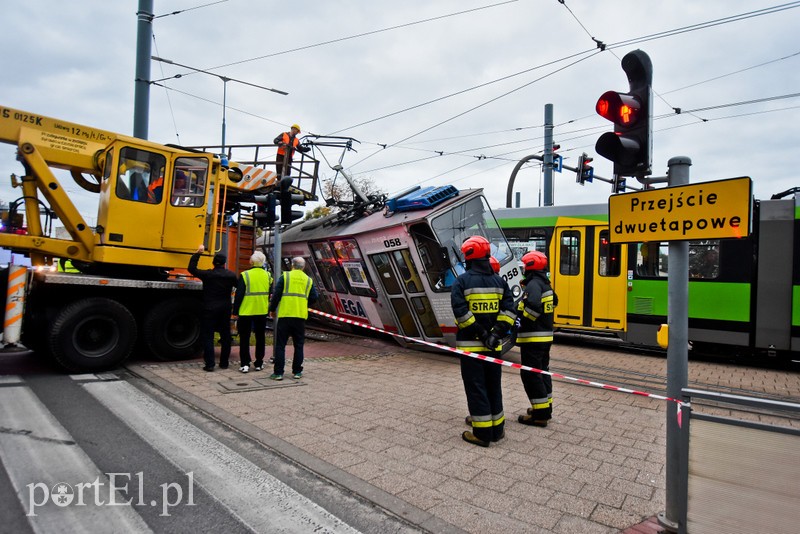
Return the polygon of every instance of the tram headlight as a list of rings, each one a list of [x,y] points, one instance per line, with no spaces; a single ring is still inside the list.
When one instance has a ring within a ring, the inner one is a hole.
[[[517,298],[521,295],[522,291],[519,285],[514,285],[511,290],[514,298]]]

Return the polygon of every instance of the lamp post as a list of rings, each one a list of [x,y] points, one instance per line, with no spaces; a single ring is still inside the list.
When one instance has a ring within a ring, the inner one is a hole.
[[[182,64],[163,58],[156,56],[151,56],[151,59],[157,61],[188,69],[191,71],[205,74],[217,77],[223,82],[223,106],[221,147],[224,154],[226,143],[226,111],[227,83],[231,81],[265,90],[283,95],[288,95],[288,93],[281,90],[262,86],[241,80],[231,78],[212,72]],[[177,74],[170,77],[152,81],[149,83],[154,83],[171,79],[183,78],[183,74]]]

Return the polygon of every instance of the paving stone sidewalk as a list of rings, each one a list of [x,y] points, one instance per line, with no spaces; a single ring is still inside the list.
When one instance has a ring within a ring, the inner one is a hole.
[[[526,427],[515,420],[528,407],[517,371],[504,367],[503,384],[507,438],[485,450],[461,441],[466,405],[457,357],[408,350],[382,341],[367,339],[347,342],[307,342],[305,371],[302,380],[270,381],[268,367],[260,373],[240,374],[236,366],[211,373],[202,372],[200,361],[173,363],[142,363],[129,365],[131,371],[206,409],[224,415],[227,421],[254,430],[273,447],[282,447],[284,453],[315,459],[316,470],[363,482],[357,490],[381,497],[395,512],[438,532],[445,526],[469,532],[571,533],[616,532],[641,525],[636,531],[656,532],[652,517],[664,509],[665,402],[557,381],[554,387],[554,419],[548,428]],[[553,347],[553,360],[568,358],[574,347]]]

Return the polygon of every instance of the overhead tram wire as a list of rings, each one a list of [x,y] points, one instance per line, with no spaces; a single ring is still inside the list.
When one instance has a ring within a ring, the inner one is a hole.
[[[166,85],[164,85],[164,90],[173,124],[178,145],[181,144],[176,121],[175,116],[174,110],[171,101],[169,91]],[[155,32],[152,33],[153,44],[156,50],[156,54],[160,55],[160,54],[156,40]],[[162,78],[165,78],[163,63],[159,63]]]
[[[585,60],[593,57],[600,52],[596,51],[595,53],[577,60],[571,63],[515,88],[453,116],[428,127],[387,146],[392,146],[401,143],[439,126],[483,107],[498,100],[523,89],[535,83],[551,76]],[[373,156],[368,156],[352,164],[351,168],[361,163]]]
[[[196,99],[217,105],[223,107],[222,103],[184,91],[165,85],[159,82],[154,81],[150,84],[162,87],[169,91],[173,91]],[[230,111],[234,111],[281,126],[285,126],[285,123],[261,116],[260,115],[227,105],[227,109]]]
[[[602,50],[616,48],[671,36],[679,34],[738,21],[785,10],[800,7],[800,1],[769,8],[696,24],[636,38],[607,45],[595,39],[582,23],[575,17],[583,29]],[[409,111],[455,96],[513,77],[583,54],[591,52],[593,48],[528,69],[488,82],[459,91],[387,114],[344,128],[339,129],[331,133],[331,135],[360,126],[381,120],[404,112]],[[566,6],[563,1],[557,0]]]
[[[800,55],[800,51],[788,55],[764,62],[741,69],[714,77],[682,87],[674,89],[661,93],[663,95],[669,94],[680,91],[714,81],[737,74],[782,61]]]
[[[708,28],[761,16],[777,13],[783,11],[800,7],[800,1],[796,1],[771,7],[704,22],[679,28],[656,33],[610,44],[606,48],[619,48],[625,46],[630,46],[654,40]]]
[[[156,19],[165,17],[180,14],[189,11],[227,2],[229,0],[218,0],[218,1],[205,4],[193,7],[175,11],[159,15],[153,17],[153,19]]]
[[[519,0],[506,0],[506,1],[452,13],[388,27],[321,42],[316,44],[306,45],[256,57],[229,63],[210,68],[205,70],[212,70],[241,64],[304,50],[336,43],[385,32],[439,20],[505,5],[517,2]]]
[[[409,111],[416,109],[450,98],[509,79],[549,66],[583,55],[591,53],[596,49],[588,49],[558,59],[541,64],[535,66],[521,71],[458,91],[390,113],[353,125],[340,129],[330,133],[332,135],[361,126],[375,122]]]

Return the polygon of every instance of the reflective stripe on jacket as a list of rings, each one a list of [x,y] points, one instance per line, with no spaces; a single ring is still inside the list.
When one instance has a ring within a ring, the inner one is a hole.
[[[488,333],[498,322],[507,330],[514,324],[515,318],[513,297],[509,288],[502,278],[491,270],[488,260],[473,260],[468,271],[458,276],[451,289],[451,304],[458,329],[456,336],[456,348],[473,352],[491,352],[478,337],[476,329],[472,326],[477,323]],[[501,346],[494,350],[499,351]]]
[[[290,317],[308,319],[308,299],[311,291],[312,281],[302,270],[296,269],[283,274],[283,291],[278,305],[277,316],[279,318]]]
[[[241,273],[245,286],[245,293],[239,308],[239,316],[246,316],[266,315],[268,313],[269,301],[269,293],[272,282],[272,275],[261,267],[255,267]]]
[[[525,343],[551,343],[553,339],[553,316],[555,307],[558,302],[557,296],[550,285],[545,273],[541,271],[536,271],[525,281],[525,290],[522,298],[518,305],[520,324],[516,338],[518,344]]]

